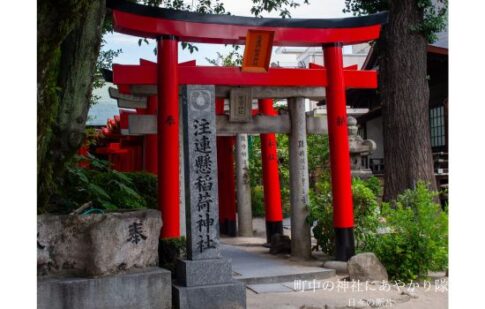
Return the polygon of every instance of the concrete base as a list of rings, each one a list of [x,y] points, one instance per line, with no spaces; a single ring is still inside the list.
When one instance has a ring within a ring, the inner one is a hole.
[[[189,308],[197,309],[201,308],[222,309],[235,309],[246,308],[246,296],[245,287],[242,283],[235,281],[234,282],[215,285],[209,285],[189,287],[184,287],[176,285],[173,285],[173,298],[174,308]]]
[[[91,279],[89,278],[52,278],[38,279],[37,288],[37,309],[92,309],[97,308],[110,309],[131,308],[156,309],[165,308],[169,309],[172,307],[171,292],[171,273],[165,269],[153,267],[117,275]]]

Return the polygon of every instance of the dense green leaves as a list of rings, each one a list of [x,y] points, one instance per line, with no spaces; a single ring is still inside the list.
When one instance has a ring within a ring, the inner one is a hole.
[[[373,177],[367,180],[354,179],[352,184],[354,215],[354,234],[356,245],[356,251],[361,252],[365,251],[369,243],[374,243],[379,223],[379,218],[380,214],[376,195],[374,193],[376,184],[379,180]],[[330,179],[326,178],[316,183],[316,190],[310,192],[311,201],[309,222],[316,222],[312,230],[317,241],[317,245],[312,249],[316,250],[320,249],[325,253],[329,255],[334,255],[335,251],[335,236],[333,224],[333,211]]]
[[[367,249],[374,252],[385,266],[391,279],[396,279],[407,281],[426,278],[429,271],[441,271],[447,268],[448,262],[448,217],[447,212],[442,210],[440,205],[434,202],[435,193],[428,190],[425,183],[419,182],[415,190],[407,190],[398,197],[394,208],[390,204],[384,203],[382,207],[382,214],[385,221],[385,226],[390,230],[386,233],[379,234],[374,243],[369,244]]]
[[[107,161],[100,160],[93,156],[88,155],[88,159],[76,156],[66,167],[67,171],[62,188],[61,187],[57,201],[57,206],[51,212],[68,213],[86,203],[92,202],[94,208],[106,210],[150,208],[158,209],[157,200],[157,177],[148,173],[123,173],[112,169]],[[81,160],[89,162],[90,168],[88,169],[78,166]]]
[[[410,26],[412,30],[423,34],[431,44],[433,42],[437,39],[436,33],[445,29],[447,22],[448,0],[438,0],[434,1],[430,0],[416,0],[417,7],[420,8],[423,19],[419,25],[415,26]],[[377,12],[387,10],[389,9],[389,0],[345,0],[345,6],[344,12],[351,12],[355,15],[363,15]]]
[[[316,185],[317,180],[323,177],[328,177],[329,173],[328,167],[329,161],[328,137],[325,135],[307,135],[308,159],[310,186],[310,192],[316,190]],[[261,154],[261,144],[259,136],[252,136],[250,139],[250,151],[249,164],[252,200],[253,212],[253,216],[264,216],[264,196]],[[290,194],[289,155],[289,139],[287,134],[276,134],[278,165],[283,213],[285,217],[290,215]]]

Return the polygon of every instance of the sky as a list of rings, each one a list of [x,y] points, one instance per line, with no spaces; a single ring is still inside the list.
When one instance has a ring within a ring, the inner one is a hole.
[[[156,45],[155,40],[150,40],[148,45],[144,43],[138,47],[138,41],[139,37],[130,36],[117,33],[105,35],[106,44],[102,49],[114,49],[112,50],[122,49],[122,53],[114,59],[113,63],[126,64],[138,64],[140,58],[156,61],[156,57],[153,51]],[[302,5],[295,9],[291,9],[290,11],[293,18],[337,18],[351,15],[348,13],[343,13],[342,10],[345,6],[345,0],[311,0],[309,5]],[[187,61],[195,59],[199,65],[209,64],[205,58],[214,59],[217,52],[224,54],[231,50],[230,46],[226,47],[219,44],[195,44],[200,50],[192,54],[187,50],[183,50],[179,47],[179,62]],[[232,15],[247,16],[251,16],[250,9],[252,4],[252,0],[222,0],[227,11],[231,12]],[[278,13],[274,13],[270,14],[266,13],[263,17],[278,17]],[[298,0],[301,4],[304,0]]]

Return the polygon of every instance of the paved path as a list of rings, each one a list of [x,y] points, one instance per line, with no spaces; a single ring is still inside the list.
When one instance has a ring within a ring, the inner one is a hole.
[[[263,247],[259,244],[241,245],[242,246],[224,244],[223,238],[222,255],[231,260],[234,278],[248,284],[276,283],[291,282],[294,280],[303,280],[324,279],[335,276],[335,271],[316,266],[314,261],[311,266],[306,262],[293,261],[284,256],[274,256],[269,254],[269,249]],[[264,238],[260,240],[264,243]]]

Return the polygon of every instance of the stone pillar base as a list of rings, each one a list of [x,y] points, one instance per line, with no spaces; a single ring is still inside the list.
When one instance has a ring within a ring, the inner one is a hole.
[[[97,308],[110,309],[133,308],[156,309],[168,309],[172,308],[171,293],[171,273],[165,269],[154,267],[142,270],[132,271],[126,273],[98,278],[85,278],[73,277],[51,278],[39,278],[37,284],[37,309],[93,309]]]
[[[219,259],[191,260],[179,260],[177,264],[177,279],[172,289],[172,293],[174,308],[184,309],[189,308],[233,309],[246,308],[246,302],[245,285],[242,283],[233,279],[231,273],[232,272],[230,262],[226,259],[223,258]]]

